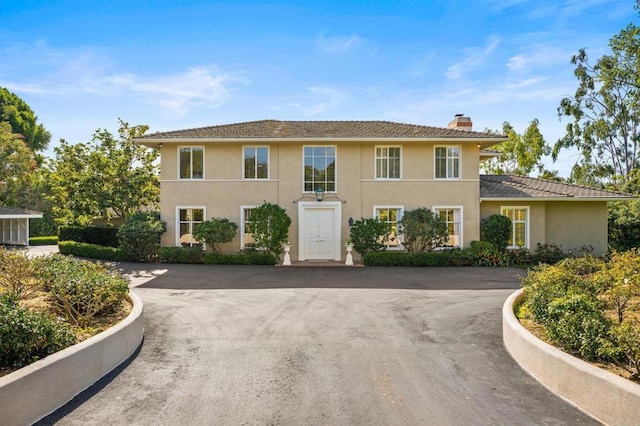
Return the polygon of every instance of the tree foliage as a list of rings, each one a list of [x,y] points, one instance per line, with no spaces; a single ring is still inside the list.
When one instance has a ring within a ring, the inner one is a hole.
[[[255,242],[255,247],[264,250],[269,254],[273,254],[278,258],[283,251],[283,244],[288,241],[288,231],[291,224],[291,219],[287,214],[285,209],[276,204],[269,203],[265,201],[262,205],[252,210],[252,229]]]
[[[578,183],[601,183],[611,182],[624,183],[631,172],[640,165],[640,72],[640,28],[631,24],[610,39],[611,53],[591,62],[585,49],[581,49],[570,61],[576,66],[574,73],[578,81],[578,88],[573,96],[563,98],[558,109],[559,118],[567,117],[573,120],[567,125],[564,137],[557,141],[553,149],[552,156],[555,161],[564,148],[577,148],[581,155],[572,172],[572,180]]]
[[[4,88],[0,87],[0,121],[9,123],[13,133],[22,135],[27,145],[32,151],[37,152],[46,149],[50,140],[51,135],[42,125],[37,123],[37,117],[28,104],[16,95]]]
[[[494,214],[482,220],[481,227],[481,240],[492,243],[496,248],[502,251],[505,251],[508,245],[512,230],[512,222],[508,217],[498,214]]]
[[[97,129],[90,143],[80,143],[73,145],[61,139],[59,146],[55,148],[55,157],[51,163],[50,181],[52,189],[53,212],[58,223],[68,225],[83,225],[91,223],[96,219],[103,219],[109,223],[115,217],[126,219],[139,209],[156,207],[159,199],[158,158],[158,151],[147,149],[132,140],[141,136],[149,129],[146,125],[129,126],[126,122],[119,120],[120,125],[117,138],[107,130]]]
[[[422,253],[426,251],[431,251],[436,247],[445,245],[448,239],[448,231],[446,223],[440,216],[423,207],[405,212],[403,217],[400,222],[401,228],[401,233],[404,239],[403,244],[406,250],[411,253]]]
[[[376,218],[356,220],[350,230],[350,241],[353,245],[355,251],[359,253],[363,256],[369,253],[384,250],[386,249],[388,239],[390,231],[390,227],[388,223],[383,222]]]
[[[504,122],[502,132],[503,134],[508,136],[508,140],[491,148],[501,153],[499,157],[491,159],[482,165],[484,171],[489,174],[510,174],[527,175],[536,169],[542,174],[544,171],[544,166],[542,162],[542,157],[551,153],[551,149],[547,144],[539,128],[539,120],[534,118],[523,134],[518,134],[509,122]]]
[[[235,236],[238,227],[236,223],[226,218],[215,218],[215,217],[210,220],[199,223],[194,226],[193,233],[195,240],[202,241],[211,246],[214,251],[220,253],[220,249],[219,244],[231,242]]]
[[[9,124],[4,122],[0,122],[0,204],[11,206],[17,206],[21,193],[29,180],[29,176],[36,167],[32,151],[27,146],[24,141],[13,132]]]
[[[148,262],[155,259],[160,243],[161,236],[167,229],[166,223],[160,219],[159,213],[138,211],[128,218],[128,219],[119,229],[117,234],[118,240],[118,245],[122,255],[127,260],[137,262]]]

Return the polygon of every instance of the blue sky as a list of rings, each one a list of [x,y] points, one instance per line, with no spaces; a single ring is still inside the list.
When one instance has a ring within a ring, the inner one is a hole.
[[[118,116],[132,124],[148,124],[152,132],[262,119],[309,120],[386,120],[445,127],[456,112],[471,116],[475,130],[500,129],[507,120],[521,133],[533,118],[539,118],[542,133],[551,145],[562,135],[566,121],[559,122],[556,111],[562,97],[575,93],[576,84],[570,57],[584,47],[593,60],[608,52],[608,39],[630,23],[639,21],[633,0],[476,0],[456,1],[373,0],[223,1],[65,1],[3,0],[0,12],[0,85],[19,95],[33,108],[42,124],[52,133],[52,147],[61,137],[70,142],[87,142],[96,128],[116,130]],[[547,165],[566,176],[577,157],[566,152],[558,163]]]

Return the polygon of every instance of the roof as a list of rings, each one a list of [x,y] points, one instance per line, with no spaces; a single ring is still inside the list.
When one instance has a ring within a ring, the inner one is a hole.
[[[557,200],[592,200],[611,201],[637,198],[632,195],[614,191],[603,190],[585,186],[577,185],[524,176],[512,175],[480,175],[480,198],[484,200],[494,199],[501,200],[534,199]]]
[[[300,139],[309,138],[399,138],[486,139],[499,140],[507,137],[486,132],[479,132],[383,121],[296,121],[262,120],[189,129],[154,133],[137,138],[139,141],[182,139],[237,139],[270,138]]]
[[[28,217],[41,218],[44,213],[35,211],[13,207],[1,206],[0,204],[0,218],[13,218]]]

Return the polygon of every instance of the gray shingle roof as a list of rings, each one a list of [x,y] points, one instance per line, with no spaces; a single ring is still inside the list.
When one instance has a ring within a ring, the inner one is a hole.
[[[604,190],[583,186],[558,182],[537,178],[513,175],[480,175],[480,195],[481,199],[519,199],[517,198],[528,199],[543,198],[548,199],[552,198],[563,199],[601,199],[605,200],[614,199],[626,199],[635,198],[634,196],[620,192]]]
[[[7,216],[16,215],[14,216],[23,215],[29,215],[42,216],[43,213],[35,211],[13,207],[3,206],[0,205],[0,216]]]
[[[138,140],[155,139],[234,138],[240,139],[259,138],[391,138],[489,138],[494,139],[505,138],[504,136],[483,132],[467,131],[411,124],[407,124],[384,121],[296,121],[262,120],[189,129],[154,133],[142,136]]]

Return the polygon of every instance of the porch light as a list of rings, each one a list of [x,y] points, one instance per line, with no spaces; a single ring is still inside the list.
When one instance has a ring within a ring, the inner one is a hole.
[[[354,221],[353,217],[349,217],[348,222],[349,227],[352,227],[354,225]]]
[[[320,202],[323,200],[324,194],[324,189],[321,187],[317,187],[315,190],[316,199],[319,203]]]

